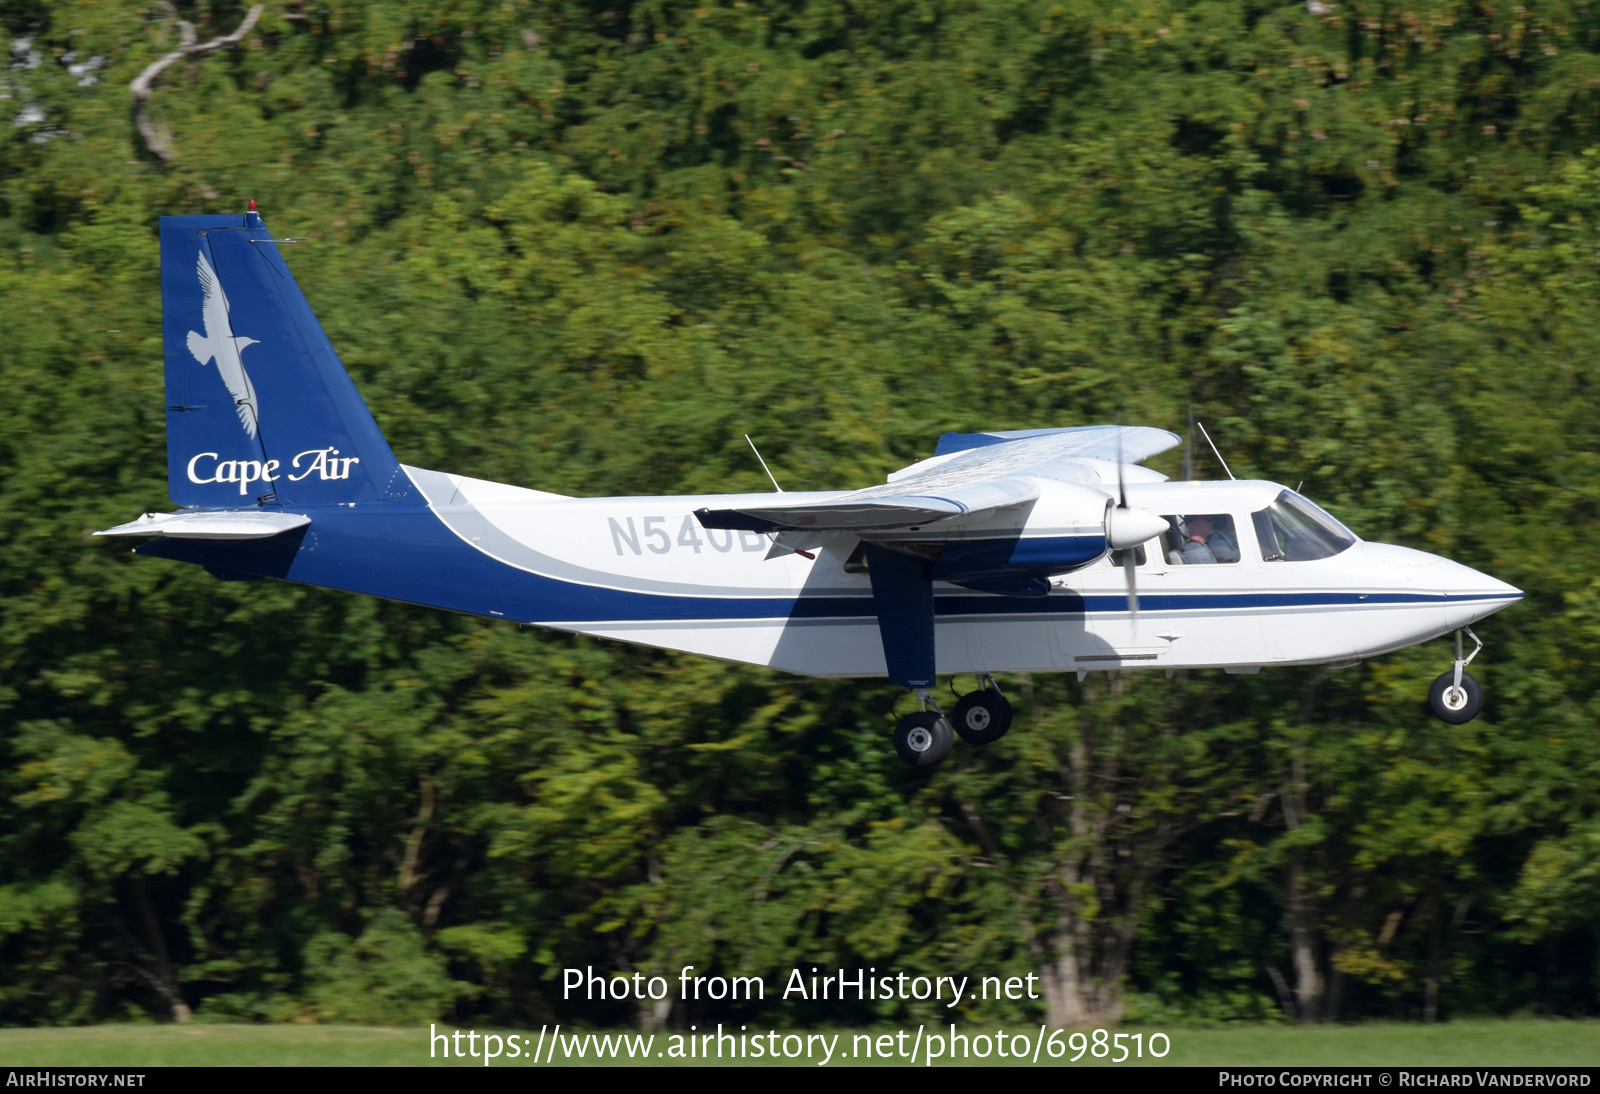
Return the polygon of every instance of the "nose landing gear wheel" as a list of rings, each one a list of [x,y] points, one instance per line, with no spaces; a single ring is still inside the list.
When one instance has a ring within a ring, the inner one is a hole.
[[[984,745],[995,742],[1005,735],[1011,726],[1012,712],[1010,704],[997,690],[979,690],[962,697],[954,709],[952,717],[955,731],[966,742],[973,745]]]
[[[942,761],[953,747],[954,733],[949,722],[935,711],[922,711],[907,715],[898,721],[894,734],[894,746],[902,760],[913,767],[930,767]]]
[[[1454,683],[1455,673],[1453,669],[1440,675],[1431,686],[1428,700],[1430,709],[1435,716],[1448,724],[1459,725],[1470,721],[1478,715],[1483,705],[1483,693],[1477,680],[1468,673],[1462,671],[1459,689]]]

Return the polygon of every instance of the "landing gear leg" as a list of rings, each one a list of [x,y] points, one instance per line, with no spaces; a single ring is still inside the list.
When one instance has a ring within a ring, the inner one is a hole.
[[[1009,730],[1012,720],[1012,708],[992,676],[986,674],[979,677],[980,689],[961,698],[955,708],[953,718],[955,731],[969,744],[986,745],[998,740]]]
[[[1481,710],[1483,703],[1482,689],[1477,680],[1465,671],[1466,666],[1482,651],[1483,643],[1468,626],[1456,632],[1456,655],[1452,669],[1440,675],[1430,687],[1429,706],[1433,714],[1448,724],[1457,725],[1471,721]],[[1462,632],[1475,641],[1476,647],[1471,654],[1463,656]]]
[[[953,747],[954,733],[950,723],[940,711],[929,690],[917,689],[919,711],[899,719],[894,732],[895,749],[903,761],[914,767],[931,767],[942,761]]]

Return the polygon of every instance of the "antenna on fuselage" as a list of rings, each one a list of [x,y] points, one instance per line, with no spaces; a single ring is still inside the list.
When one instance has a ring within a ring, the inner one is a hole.
[[[1235,477],[1222,457],[1215,444],[1209,436],[1202,423],[1197,421],[1201,434],[1206,440],[1211,449],[1230,479],[1236,481]]]
[[[745,438],[755,454],[763,469],[767,474],[777,492],[782,493],[783,491],[776,481],[775,477],[759,452],[755,444],[748,434],[744,434]]]

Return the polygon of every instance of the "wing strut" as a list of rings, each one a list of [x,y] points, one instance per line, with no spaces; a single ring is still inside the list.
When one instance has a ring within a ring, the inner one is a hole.
[[[864,546],[888,674],[891,681],[909,689],[931,689],[935,684],[934,601],[932,580],[926,560],[867,542]]]

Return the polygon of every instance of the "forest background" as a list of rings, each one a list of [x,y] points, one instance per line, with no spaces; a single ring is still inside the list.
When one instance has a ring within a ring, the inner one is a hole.
[[[1594,351],[1600,307],[1600,6],[1567,2],[1046,2],[550,0],[272,0],[257,13],[238,3],[0,0],[0,1023],[40,1025],[145,1016],[239,1020],[687,1023],[753,1014],[723,1005],[561,1004],[560,968],[784,977],[793,965],[1044,976],[1048,1000],[966,1009],[969,1020],[1300,1020],[1600,1011],[1600,523]],[[1346,670],[1007,678],[1019,724],[995,747],[958,750],[929,777],[904,769],[887,744],[896,689],[868,682],[821,682],[280,584],[228,584],[86,533],[167,508],[156,216],[241,210],[253,197],[276,235],[307,236],[288,259],[399,457],[411,463],[570,494],[763,489],[741,434],[754,434],[786,487],[858,487],[929,453],[940,432],[1122,421],[1184,430],[1192,406],[1240,475],[1298,483],[1365,537],[1438,551],[1522,587],[1528,598],[1483,626],[1484,715],[1457,728],[1428,717],[1424,692],[1451,656],[1443,641]],[[931,1015],[933,1004],[768,1005],[762,1020],[852,1022]],[[159,57],[240,30],[238,41],[181,55],[136,99],[129,87]]]

